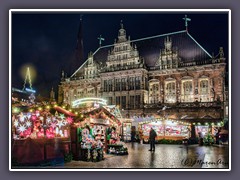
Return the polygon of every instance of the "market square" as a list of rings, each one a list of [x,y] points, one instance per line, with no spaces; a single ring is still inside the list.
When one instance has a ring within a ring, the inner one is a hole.
[[[11,169],[86,169],[119,169],[123,168],[136,169],[229,169],[229,125],[229,80],[228,37],[228,13],[208,14],[197,13],[159,14],[113,14],[109,12],[105,14],[90,14],[83,11],[70,14],[66,12],[61,14],[40,14],[36,12],[31,14],[12,12],[12,77],[10,134],[11,152]],[[206,23],[219,27],[219,34],[210,34],[196,40],[193,35],[205,33],[206,29],[201,29],[196,21],[202,24],[201,18],[210,18]],[[149,21],[149,26],[141,26],[143,22]],[[134,36],[134,26],[140,29]],[[92,26],[98,27],[100,32],[96,32]],[[63,17],[62,21],[56,21],[59,17]],[[154,22],[163,22],[158,26]],[[41,25],[35,24],[38,19]],[[107,25],[102,22],[109,21]],[[21,25],[25,23],[27,28]]]

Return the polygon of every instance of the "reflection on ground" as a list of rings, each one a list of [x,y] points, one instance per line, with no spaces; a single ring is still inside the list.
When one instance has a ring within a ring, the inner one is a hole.
[[[206,146],[192,145],[188,146],[180,145],[169,145],[157,144],[155,152],[148,151],[149,147],[149,144],[127,143],[129,155],[118,156],[114,155],[106,155],[105,160],[98,162],[92,162],[74,161],[65,164],[64,168],[119,168],[228,168],[228,146]]]

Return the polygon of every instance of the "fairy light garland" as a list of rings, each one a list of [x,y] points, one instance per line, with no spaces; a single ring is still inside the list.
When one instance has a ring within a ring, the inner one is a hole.
[[[214,126],[223,126],[224,124],[224,122],[222,121],[216,123],[208,122],[198,122],[190,123],[182,122],[181,120],[163,119],[157,118],[159,119],[155,119],[142,122],[139,122],[139,125],[146,124],[153,122],[160,121],[164,121],[168,120],[176,123],[188,126],[193,125],[197,125]],[[53,105],[45,105],[39,106],[39,105],[33,108],[31,108],[27,111],[31,113],[35,110],[43,111],[45,110],[49,110],[53,108],[59,107],[66,108],[66,106],[62,106],[55,104]],[[74,111],[74,109],[69,108],[69,109],[65,111],[70,112],[78,116],[75,117],[79,117],[83,118],[84,117],[83,113],[81,113],[78,111]],[[13,110],[14,113],[19,112],[20,112],[20,109],[16,107],[14,107]]]

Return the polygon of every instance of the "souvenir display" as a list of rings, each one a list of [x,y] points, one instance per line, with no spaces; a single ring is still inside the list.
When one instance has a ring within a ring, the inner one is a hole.
[[[63,114],[57,114],[59,113],[52,114],[48,111],[42,110],[43,111],[37,110],[36,111],[30,112],[21,112],[18,114],[14,114],[13,121],[13,137],[15,140],[20,139],[24,139],[28,138],[35,139],[42,138],[46,137],[47,139],[56,138],[69,138],[69,129],[68,127],[72,124],[73,120],[73,118],[71,117],[67,117]]]
[[[152,128],[156,131],[157,135],[157,138],[155,139],[172,138],[182,138],[189,137],[190,135],[190,133],[189,124],[182,124],[172,120],[167,120],[163,121],[153,121],[142,123],[140,127],[142,130],[143,136],[145,140],[146,141],[147,141],[149,134],[151,128]]]

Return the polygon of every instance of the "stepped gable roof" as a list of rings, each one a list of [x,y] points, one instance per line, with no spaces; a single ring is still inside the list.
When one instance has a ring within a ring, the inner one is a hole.
[[[154,67],[159,57],[160,53],[161,50],[165,49],[165,47],[164,42],[167,36],[171,39],[172,43],[172,50],[175,51],[177,50],[179,56],[182,62],[189,62],[201,60],[206,60],[211,58],[211,55],[192,37],[186,30],[182,30],[184,31],[181,31],[159,35],[143,38],[135,40],[130,40],[131,44],[136,45],[137,49],[139,53],[140,57],[144,59],[145,63],[148,67]],[[110,45],[108,45],[100,47],[93,53],[93,59],[97,64],[101,64],[103,65],[105,64],[107,59],[108,53],[114,46],[114,44]],[[78,72],[86,63],[86,61],[73,75],[78,74]]]

